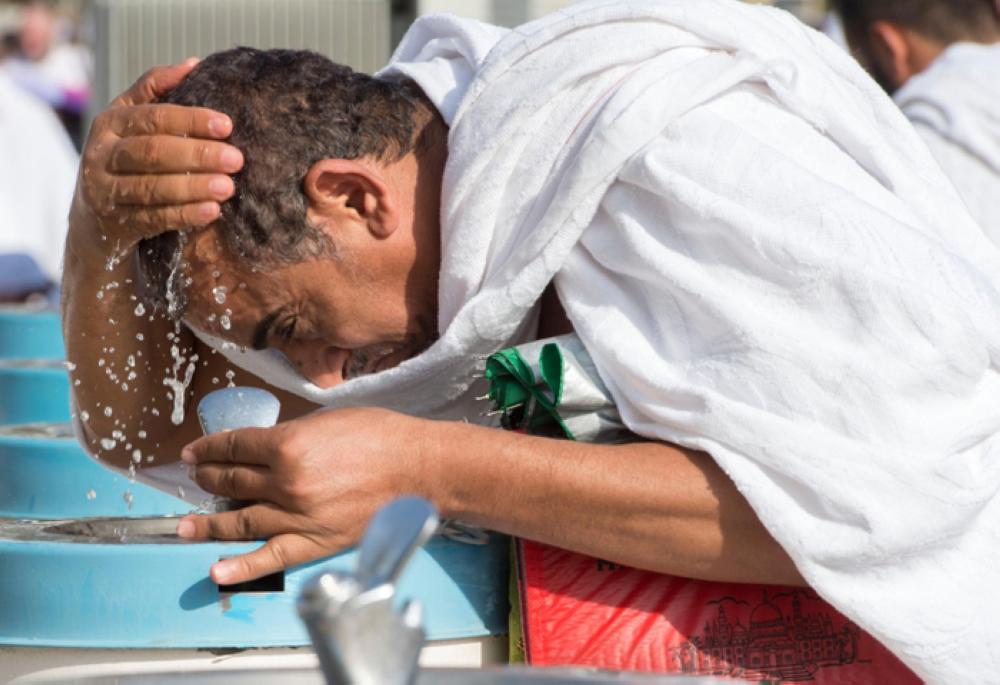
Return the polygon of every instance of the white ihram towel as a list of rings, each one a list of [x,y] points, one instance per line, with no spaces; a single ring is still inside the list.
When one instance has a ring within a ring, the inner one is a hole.
[[[932,683],[983,682],[1000,678],[1000,373],[1000,255],[975,224],[904,116],[842,50],[782,12],[726,0],[601,1],[585,3],[507,33],[492,47],[474,43],[497,38],[480,25],[442,16],[419,21],[397,51],[398,71],[422,80],[437,78],[465,90],[453,115],[443,197],[439,343],[399,367],[322,392],[269,355],[230,356],[273,382],[331,406],[374,404],[437,415],[461,414],[476,356],[491,352],[529,330],[536,300],[553,276],[566,309],[631,429],[643,435],[705,450],[721,464],[815,589]]]
[[[951,46],[923,72],[910,79],[895,95],[896,101],[927,143],[933,154],[954,184],[976,220],[994,242],[1000,244],[1000,43],[989,45],[959,43]]]

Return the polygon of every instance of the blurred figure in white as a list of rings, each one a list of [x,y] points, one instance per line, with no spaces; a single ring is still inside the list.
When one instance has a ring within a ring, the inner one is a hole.
[[[55,110],[74,139],[79,140],[82,119],[90,94],[90,60],[88,50],[70,41],[72,30],[67,21],[56,16],[48,3],[39,0],[25,5],[21,13],[16,52],[5,62],[4,67],[17,84],[45,102]]]
[[[917,129],[962,196],[974,217],[994,242],[1000,245],[1000,3],[996,0],[834,0],[853,53],[891,95]]]
[[[22,90],[0,69],[0,266],[6,278],[0,278],[0,300],[18,300],[33,292],[42,292],[51,284],[58,283],[69,208],[77,175],[78,157],[68,136],[55,114],[45,105]],[[26,262],[24,255],[31,257],[40,269],[41,275]]]

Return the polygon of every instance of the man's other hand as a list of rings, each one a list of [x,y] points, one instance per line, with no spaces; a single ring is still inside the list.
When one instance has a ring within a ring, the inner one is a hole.
[[[204,489],[225,497],[256,502],[246,508],[217,514],[187,516],[179,523],[178,534],[187,538],[232,540],[267,539],[267,543],[253,552],[213,564],[211,575],[218,584],[232,584],[249,580],[335,553],[358,542],[370,517],[384,504],[400,494],[431,495],[428,491],[430,458],[436,450],[427,449],[436,423],[381,409],[323,410],[267,429],[243,429],[204,437],[183,449],[182,459],[192,466],[192,477]]]
[[[176,87],[198,63],[195,58],[178,65],[152,68],[95,119],[85,145],[72,211],[74,231],[69,235],[74,252],[100,255],[128,252],[140,239],[169,230],[206,225],[218,217],[221,203],[234,193],[231,174],[241,170],[244,158],[238,149],[221,141],[230,135],[233,123],[228,116],[208,109],[155,103],[157,99]]]

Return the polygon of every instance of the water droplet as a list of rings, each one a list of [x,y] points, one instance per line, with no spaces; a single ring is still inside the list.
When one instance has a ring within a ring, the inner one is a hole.
[[[73,371],[77,368],[76,364],[70,361],[65,361],[65,365],[68,371]]]
[[[185,490],[182,486],[178,486],[177,489],[177,496],[183,499],[185,496]]]
[[[85,422],[89,421],[90,416],[88,412],[85,410],[80,412],[80,417],[81,421]]]
[[[221,326],[224,330],[231,330],[231,322],[229,316],[224,314],[219,318],[219,322]]]
[[[103,411],[105,417],[111,417],[113,413],[113,410],[111,406],[106,406]]]
[[[126,490],[123,495],[123,499],[127,505],[129,510],[131,511],[133,506],[133,502],[134,498],[132,493],[130,490]]]
[[[139,430],[137,434],[138,438],[143,439],[147,438],[147,432],[144,430]]]
[[[213,385],[217,385],[220,381],[221,380],[217,377],[213,377],[212,379],[212,383]]]
[[[106,450],[113,450],[117,446],[117,442],[109,438],[101,438],[100,443],[101,447]]]
[[[144,335],[141,333],[137,333],[135,337],[137,341],[143,341],[144,339]]]
[[[97,494],[95,490],[91,488],[87,492],[85,497],[89,500],[93,500],[96,498]]]
[[[227,293],[227,287],[219,285],[213,288],[212,291],[215,302],[220,305],[226,303]]]
[[[137,464],[141,462],[142,458],[141,452],[138,448],[132,451],[132,459],[133,463]]]
[[[99,290],[96,294],[96,298],[99,300],[102,300],[104,296],[104,292]]]
[[[144,305],[140,301],[137,305],[134,310],[134,314],[139,317],[144,316],[146,312]]]

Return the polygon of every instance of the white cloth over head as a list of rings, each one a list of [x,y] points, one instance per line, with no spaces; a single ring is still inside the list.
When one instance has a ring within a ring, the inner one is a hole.
[[[975,219],[994,242],[1000,245],[1000,43],[989,45],[970,43],[956,43],[949,47],[924,71],[910,79],[894,96],[904,113],[912,122],[965,201]]]
[[[478,26],[447,16],[420,20],[403,41],[386,75],[408,74],[453,112],[443,193],[439,341],[423,354],[391,370],[321,391],[272,354],[226,352],[228,357],[267,380],[329,406],[378,405],[430,415],[457,415],[466,399],[477,358],[530,333],[536,300],[553,277],[561,300],[630,428],[641,435],[707,451],[723,467],[813,588],[932,683],[981,682],[1000,673],[1000,320],[1000,253],[978,228],[905,117],[846,53],[784,12],[725,0],[602,0],[575,5],[498,38]]]
[[[67,134],[55,114],[44,104],[21,90],[0,68],[0,252],[24,252],[33,257],[47,277],[57,283],[60,278],[63,247],[68,226],[68,214],[77,175],[78,157]]]

